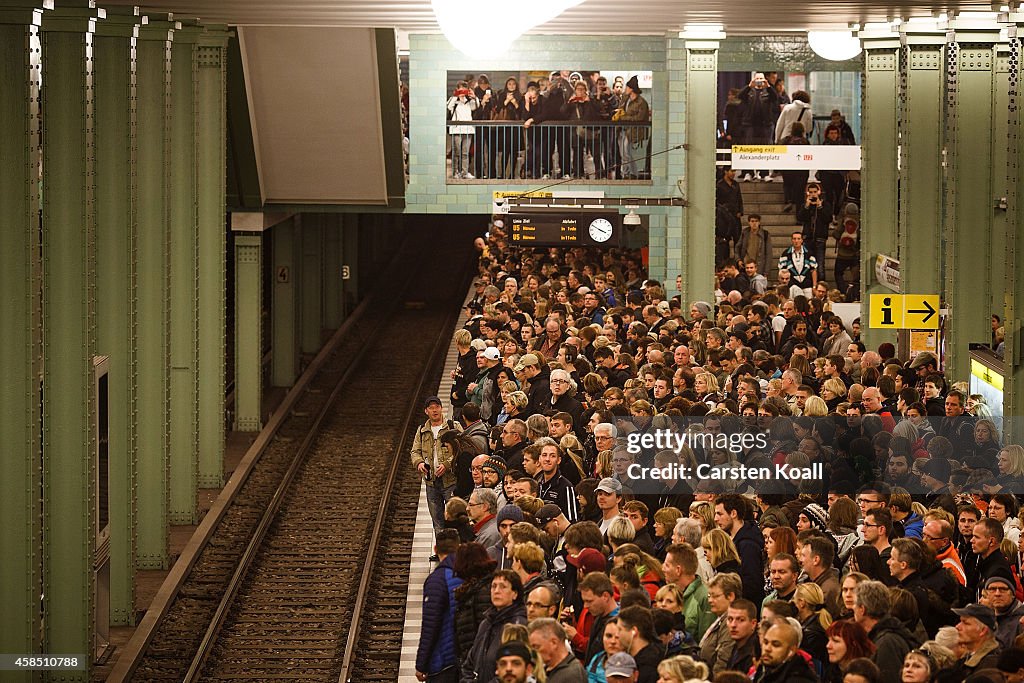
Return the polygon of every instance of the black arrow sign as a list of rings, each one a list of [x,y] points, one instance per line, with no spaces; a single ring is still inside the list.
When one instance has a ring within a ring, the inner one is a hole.
[[[907,314],[928,314],[922,319],[922,323],[927,323],[931,317],[935,315],[936,311],[927,300],[923,302],[924,309],[907,310]]]

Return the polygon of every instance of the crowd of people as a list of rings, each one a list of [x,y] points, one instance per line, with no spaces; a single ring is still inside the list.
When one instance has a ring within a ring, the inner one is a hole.
[[[650,178],[649,135],[650,109],[636,76],[626,79],[617,75],[611,84],[600,72],[574,72],[556,69],[548,76],[522,83],[515,77],[508,77],[500,87],[493,87],[486,74],[468,75],[457,83],[447,102],[448,131],[451,145],[451,177],[459,179],[520,178],[552,178],[631,179]],[[505,122],[504,126],[472,125],[481,121]],[[614,127],[612,121],[638,125]]]
[[[454,337],[460,357],[452,378],[450,417],[437,395],[425,399],[426,420],[415,435],[410,458],[424,480],[436,538],[436,566],[424,584],[423,627],[415,664],[419,680],[455,682],[551,682],[880,683],[1019,683],[1024,680],[1021,495],[1024,491],[1024,447],[1002,442],[1000,417],[956,378],[947,378],[931,352],[900,359],[890,343],[869,350],[830,310],[826,291],[809,293],[820,305],[812,313],[807,297],[784,288],[714,303],[667,298],[664,284],[646,278],[639,253],[623,250],[512,249],[499,220],[476,242],[481,257],[465,325]],[[675,447],[635,448],[667,433]]]

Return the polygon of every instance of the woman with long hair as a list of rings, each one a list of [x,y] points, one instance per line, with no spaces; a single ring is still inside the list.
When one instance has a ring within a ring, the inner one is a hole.
[[[702,534],[715,527],[713,518],[714,514],[714,508],[709,501],[694,501],[689,508],[689,517],[698,521],[701,525],[701,532]]]
[[[869,579],[868,575],[855,571],[850,571],[843,579],[841,586],[841,599],[843,610],[839,617],[842,619],[851,619],[853,615],[853,611],[855,604],[856,589],[860,583]]]
[[[891,582],[891,575],[886,564],[882,560],[877,549],[869,545],[860,545],[852,549],[844,569],[848,572],[857,572],[871,577],[875,577],[879,580],[887,583]]]
[[[698,396],[699,400],[707,404],[710,408],[714,408],[720,399],[719,388],[717,377],[713,373],[707,372],[701,372],[696,375],[694,381],[694,390]]]
[[[812,664],[819,676],[823,673],[828,654],[826,648],[827,641],[826,630],[832,623],[831,615],[825,608],[825,598],[821,587],[811,581],[797,586],[793,599],[793,603],[797,609],[797,618],[800,622],[803,629],[803,635],[800,647],[812,657]]]
[[[454,622],[458,652],[468,655],[473,646],[478,630],[488,610],[492,607],[490,591],[491,579],[498,563],[488,555],[486,547],[478,543],[472,542],[460,544],[457,550],[453,567],[455,575],[462,579],[463,583],[455,590],[456,605]]]
[[[633,570],[638,577],[641,585],[650,595],[652,603],[655,599],[659,588],[664,584],[665,577],[660,561],[642,550],[637,546],[631,543],[619,545],[615,551],[614,566],[624,566]]]
[[[999,431],[993,421],[989,419],[979,419],[975,422],[974,429],[974,435],[973,454],[974,456],[983,458],[985,462],[991,463],[999,453],[1001,448]]]
[[[1019,493],[1024,490],[1024,447],[1016,444],[1011,444],[1002,448],[999,452],[996,460],[999,474],[996,480],[1004,490],[1015,493]]]
[[[616,619],[612,619],[606,623],[602,636],[602,650],[595,654],[587,665],[588,683],[606,683],[605,665],[609,657],[624,650],[618,638],[618,628]]]
[[[835,621],[826,629],[828,664],[822,677],[822,683],[842,683],[844,676],[849,665],[853,660],[861,658],[873,658],[877,646],[868,638],[868,632],[859,624],[852,620]]]
[[[461,498],[468,499],[475,486],[472,476],[472,461],[481,451],[480,446],[472,439],[455,430],[450,430],[443,433],[439,440],[440,447],[448,450],[451,456],[451,468],[456,477],[456,482],[453,495]]]
[[[733,572],[739,574],[740,560],[735,544],[729,534],[718,528],[714,528],[705,533],[702,540],[702,546],[705,550],[709,562],[717,573]]]
[[[677,655],[659,662],[657,670],[659,675],[658,683],[690,683],[696,681],[703,682],[709,680],[710,673],[706,664],[695,660],[687,655]]]

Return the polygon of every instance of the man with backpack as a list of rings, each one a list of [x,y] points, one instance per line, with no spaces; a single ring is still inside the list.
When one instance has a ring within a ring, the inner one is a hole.
[[[453,420],[445,419],[443,408],[440,398],[436,396],[429,396],[424,403],[424,409],[427,419],[415,433],[410,455],[412,463],[426,482],[426,497],[435,532],[444,528],[444,510],[446,502],[452,496],[456,482],[456,475],[452,467],[452,453],[447,449],[442,447],[440,441],[442,435],[451,430],[462,431]]]
[[[423,608],[421,634],[416,656],[416,676],[418,680],[436,683],[457,683],[459,673],[455,634],[455,591],[462,583],[462,579],[456,576],[454,569],[455,552],[459,544],[459,533],[453,529],[444,529],[436,533],[435,552],[440,561],[438,567],[425,580],[423,590]]]

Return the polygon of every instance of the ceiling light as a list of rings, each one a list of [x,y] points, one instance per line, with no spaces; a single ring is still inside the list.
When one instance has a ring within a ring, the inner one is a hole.
[[[496,0],[432,0],[431,4],[440,28],[453,47],[469,57],[476,59],[494,58],[504,54],[515,40],[531,29],[555,18],[571,7],[579,4],[584,0],[520,0],[515,3],[500,2]],[[489,26],[486,31],[476,30],[475,25]],[[473,18],[474,25],[467,24],[467,18]]]
[[[623,225],[628,226],[637,226],[641,225],[641,219],[639,215],[631,208],[627,215],[623,216]]]
[[[693,40],[702,39],[723,39],[727,36],[724,31],[724,26],[720,23],[686,23],[679,35],[680,38]]]
[[[851,59],[860,54],[862,48],[859,39],[849,30],[840,30],[808,31],[807,35],[809,44],[813,51],[822,58],[833,61],[842,61]]]

